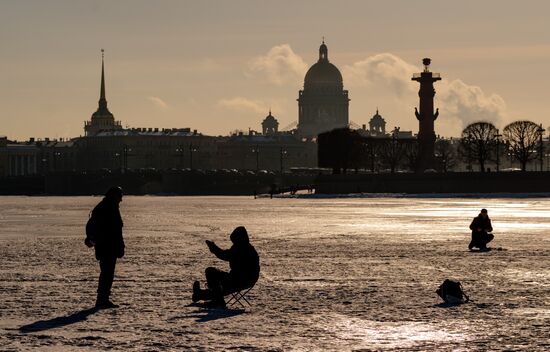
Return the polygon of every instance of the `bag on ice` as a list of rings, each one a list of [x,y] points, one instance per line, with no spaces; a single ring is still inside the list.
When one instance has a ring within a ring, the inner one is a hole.
[[[469,297],[464,293],[461,283],[458,281],[447,279],[446,278],[436,291],[436,293],[445,301],[443,302],[453,304],[465,303],[469,301]]]

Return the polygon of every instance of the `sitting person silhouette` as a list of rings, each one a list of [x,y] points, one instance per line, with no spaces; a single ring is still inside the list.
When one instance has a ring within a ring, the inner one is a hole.
[[[207,283],[207,289],[201,289],[198,281],[194,281],[192,300],[196,302],[201,300],[210,301],[209,305],[216,307],[225,307],[224,296],[253,286],[259,278],[260,266],[259,257],[254,247],[250,244],[248,234],[244,226],[239,226],[231,233],[230,238],[233,244],[231,248],[224,250],[217,246],[214,242],[207,240],[206,243],[210,251],[218,258],[225,261],[228,261],[231,269],[228,273],[213,267],[209,267],[205,270],[205,274]]]
[[[487,244],[493,240],[494,235],[489,232],[493,232],[491,221],[488,215],[487,209],[482,209],[479,215],[475,218],[473,220],[469,228],[472,230],[472,238],[470,243],[468,247],[471,251],[475,247],[479,248],[480,251],[488,251]]]

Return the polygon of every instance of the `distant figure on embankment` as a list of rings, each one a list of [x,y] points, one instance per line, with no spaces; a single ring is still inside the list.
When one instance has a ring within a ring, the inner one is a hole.
[[[233,244],[230,249],[224,250],[217,246],[214,242],[207,240],[206,243],[210,251],[218,258],[225,261],[228,261],[231,269],[229,273],[223,271],[213,267],[208,267],[205,271],[208,289],[201,289],[199,281],[194,281],[192,299],[194,303],[201,300],[210,301],[209,305],[213,307],[225,307],[224,295],[236,292],[253,287],[259,277],[260,268],[259,257],[254,247],[250,244],[248,234],[244,226],[239,226],[231,233],[230,238]]]
[[[471,250],[476,247],[481,251],[488,251],[487,244],[493,240],[494,236],[491,232],[494,231],[493,230],[490,218],[488,217],[488,213],[487,209],[482,209],[479,215],[473,219],[470,228],[472,231],[472,238],[470,243],[468,247]]]
[[[125,246],[122,233],[123,223],[119,209],[119,205],[122,200],[123,194],[121,187],[113,187],[108,190],[103,199],[93,210],[90,218],[86,227],[86,235],[85,244],[89,247],[95,247],[95,254],[100,266],[100,273],[97,292],[97,298],[95,307],[98,309],[117,308],[118,306],[110,301],[109,299],[114,278],[115,268],[117,259],[124,256]]]

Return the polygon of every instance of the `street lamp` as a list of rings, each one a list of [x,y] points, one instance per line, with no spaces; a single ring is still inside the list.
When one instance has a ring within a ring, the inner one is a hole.
[[[541,173],[543,170],[543,135],[545,131],[545,130],[542,126],[542,124],[540,124],[539,129],[538,127],[537,131],[539,134],[539,150],[540,168]]]
[[[257,145],[256,144],[255,148],[252,149],[252,152],[256,154],[256,170],[258,173],[259,169],[259,146]]]
[[[192,142],[189,147],[190,159],[190,168],[192,171],[193,167],[193,153],[197,151],[198,151],[198,146],[193,146]]]
[[[181,145],[178,145],[175,151],[178,153],[179,153],[179,168],[183,168],[184,149]]]
[[[57,158],[62,154],[59,152],[55,152],[53,153],[54,159],[54,172],[57,172]]]
[[[132,149],[127,146],[129,145],[124,144],[123,147],[123,172],[125,172],[127,170],[128,166],[128,153],[132,151]]]
[[[472,137],[470,132],[468,132],[467,140],[468,156],[468,169],[471,173],[472,171]]]
[[[499,134],[499,130],[497,128],[497,132],[495,136],[496,138],[496,171],[498,172],[500,171],[499,166],[500,168],[500,147],[499,149],[500,143],[500,138],[503,135]]]
[[[48,171],[50,170],[46,170],[46,166],[45,165],[48,159],[44,158],[41,159],[42,165],[42,174],[45,175],[47,171],[50,172]]]
[[[283,174],[283,156],[287,154],[287,151],[282,148],[284,147],[280,147],[280,173]]]
[[[121,157],[120,159],[121,154],[117,152],[114,154],[117,159],[118,159],[119,163],[119,168],[121,169],[121,173],[122,171],[123,163]]]

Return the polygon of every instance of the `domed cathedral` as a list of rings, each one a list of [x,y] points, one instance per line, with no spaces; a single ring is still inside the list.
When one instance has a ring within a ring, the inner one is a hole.
[[[328,49],[323,39],[323,41],[319,49],[319,60],[308,71],[305,76],[304,83],[304,89],[299,91],[298,105],[299,107],[298,134],[304,137],[316,137],[320,133],[339,128],[347,127],[349,123],[349,118],[348,114],[349,104],[348,91],[343,89],[343,81],[341,73],[336,66],[329,62],[328,55]]]

